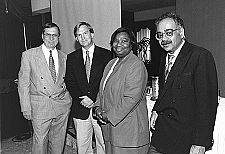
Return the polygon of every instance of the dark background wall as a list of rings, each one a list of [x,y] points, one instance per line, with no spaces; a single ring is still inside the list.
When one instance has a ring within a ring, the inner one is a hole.
[[[22,53],[25,49],[25,44],[26,43],[28,49],[32,47],[38,46],[42,43],[41,34],[42,25],[47,22],[51,21],[51,17],[50,13],[43,14],[41,15],[31,16],[31,6],[30,9],[22,9],[19,4],[19,2],[17,6],[17,1],[7,0],[7,9],[4,1],[0,1],[0,50],[0,110],[1,114],[0,118],[1,126],[1,139],[3,139],[15,136],[21,134],[30,130],[30,126],[28,121],[23,118],[21,111],[19,102],[19,98],[17,90],[17,86],[14,80],[18,78],[18,73],[20,66],[20,61]],[[26,42],[25,42],[24,35],[26,31]],[[24,29],[23,23],[25,26],[25,32]],[[29,5],[30,3],[26,4]]]
[[[191,1],[183,0],[176,0],[176,12],[181,15],[184,20],[186,27],[186,36],[189,41],[205,48],[211,51],[214,57],[216,63],[219,82],[220,95],[225,97],[225,9],[224,11],[225,5],[225,0],[189,0]]]

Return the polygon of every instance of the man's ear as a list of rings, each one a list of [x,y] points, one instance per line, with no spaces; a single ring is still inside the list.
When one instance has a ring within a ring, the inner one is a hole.
[[[42,32],[42,36],[41,34],[42,37],[42,40],[44,40],[44,34]]]
[[[184,28],[180,27],[180,34],[181,38],[185,38],[185,35]]]
[[[92,40],[94,37],[94,33],[91,33]]]

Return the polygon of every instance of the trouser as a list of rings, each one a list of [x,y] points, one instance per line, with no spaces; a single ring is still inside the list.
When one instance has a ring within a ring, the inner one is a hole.
[[[33,132],[34,130],[33,139],[32,154],[62,154],[63,152],[65,140],[67,125],[69,113],[69,111],[65,113],[58,116],[58,117],[50,119],[34,119],[32,120]]]
[[[92,141],[93,131],[94,131],[96,143],[97,154],[105,154],[105,146],[104,142],[101,128],[97,122],[97,121],[95,118],[94,120],[92,114],[92,110],[91,108],[90,113],[88,119],[84,120],[73,118],[74,123],[76,131],[77,139],[78,154],[93,154]]]

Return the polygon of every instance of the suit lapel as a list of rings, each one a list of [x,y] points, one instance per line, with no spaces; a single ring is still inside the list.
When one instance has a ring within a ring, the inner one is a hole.
[[[88,85],[88,83],[85,69],[83,57],[82,49],[80,49],[77,51],[74,52],[78,52],[76,56],[75,58],[74,56],[74,66],[76,67],[73,67],[77,70],[73,71],[77,73],[75,74],[79,84],[82,90],[87,89]]]
[[[58,72],[56,82],[55,84],[57,84],[55,85],[59,84],[60,79],[64,77],[63,76],[65,71],[64,64],[65,66],[65,59],[66,61],[65,57],[61,51],[58,51],[58,64],[59,68],[58,66]]]
[[[121,61],[119,60],[115,66],[112,73],[110,75],[108,79],[108,81],[107,79],[105,86],[108,82],[114,75],[118,70],[120,68],[124,66],[121,66],[122,64],[129,60],[129,59],[132,55],[134,53],[130,52],[129,55],[128,55],[123,59]],[[113,65],[116,61],[117,60],[116,57],[108,71],[110,70]]]
[[[115,62],[116,60],[116,58],[110,62],[105,69],[105,73],[103,73],[102,81],[103,80],[104,81],[106,78],[111,68]],[[104,82],[100,82],[100,89],[102,96],[103,94],[103,84]],[[108,81],[110,77],[108,79],[108,80],[107,80],[105,85],[106,85]],[[111,76],[113,74],[109,75]]]
[[[54,84],[49,68],[44,54],[41,48],[41,45],[36,51],[36,56],[35,56],[37,67],[40,70],[41,74],[46,80],[50,85],[54,85]]]
[[[96,75],[98,72],[97,71],[97,67],[100,62],[101,64],[101,56],[97,49],[97,46],[95,46],[93,57],[92,62],[90,76],[89,83],[92,84],[90,83],[94,82]]]
[[[176,78],[180,73],[183,69],[189,58],[188,59],[189,55],[188,57],[189,49],[187,41],[182,48],[172,68],[169,74],[166,82],[164,86],[163,87],[163,88],[159,97],[159,99],[163,96],[168,89],[168,88],[172,86],[173,83]]]

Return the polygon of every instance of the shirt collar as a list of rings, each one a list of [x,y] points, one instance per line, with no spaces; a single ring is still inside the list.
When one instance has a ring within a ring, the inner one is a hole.
[[[46,47],[44,43],[42,45],[42,49],[44,53],[49,53],[50,50]],[[52,53],[54,52],[57,52],[56,47],[52,50],[51,49]]]
[[[93,42],[93,45],[88,49],[90,57],[91,55],[91,58],[94,52],[95,44]],[[86,55],[86,51],[88,51],[82,47],[82,50],[85,55]]]
[[[185,42],[185,41],[184,39],[178,48],[177,48],[173,54],[167,53],[170,55],[174,55],[176,57],[172,58],[175,60],[181,50],[181,49],[183,46]],[[168,58],[168,55],[167,56]]]

